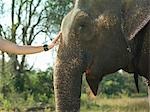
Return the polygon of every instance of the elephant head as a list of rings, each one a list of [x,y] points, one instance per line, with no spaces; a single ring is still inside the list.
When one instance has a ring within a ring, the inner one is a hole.
[[[56,101],[56,111],[61,112],[75,112],[79,111],[80,107],[80,100],[82,79],[82,75],[85,71],[87,81],[91,89],[95,95],[97,94],[98,84],[102,79],[104,75],[112,73],[117,71],[120,69],[124,69],[130,71],[128,72],[133,72],[131,64],[130,53],[128,49],[128,42],[134,38],[148,23],[150,16],[149,10],[150,2],[149,0],[89,0],[76,0],[74,7],[67,15],[63,20],[61,25],[62,35],[58,51],[57,59],[54,71],[54,86]],[[136,4],[135,8],[132,7]],[[141,14],[143,14],[142,19]],[[131,20],[129,19],[131,15]],[[141,19],[136,19],[139,17]],[[136,21],[136,23],[133,22]]]

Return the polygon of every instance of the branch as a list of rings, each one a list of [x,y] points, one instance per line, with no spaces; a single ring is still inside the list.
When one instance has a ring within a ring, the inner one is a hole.
[[[30,31],[29,39],[28,44],[29,46],[32,42],[34,37],[33,36],[35,27],[42,21],[43,18],[44,20],[45,17],[42,18],[42,14],[44,10],[44,9],[40,12],[39,17],[37,21],[32,27]],[[32,39],[32,37],[33,37],[33,38]]]
[[[35,33],[33,37],[35,38],[39,33],[43,32],[44,33],[45,33],[47,32],[43,30],[39,30],[36,34]]]
[[[11,6],[12,10],[11,14],[12,26],[11,33],[12,37],[12,41],[15,42],[16,30],[16,28],[14,24],[14,16],[15,4],[15,0],[12,0],[12,8]]]
[[[41,2],[43,0],[38,0],[38,2],[34,8],[32,12],[32,8],[33,2],[35,0],[32,0],[30,4],[29,12],[30,10],[29,15],[29,19],[28,26],[30,26],[32,17],[34,15],[37,8]]]
[[[3,36],[1,37],[7,39],[6,33],[3,28],[1,24],[0,25],[0,36]]]
[[[43,0],[38,0],[38,2],[34,8],[32,14],[33,16],[35,13],[37,8],[41,2]]]
[[[22,74],[24,66],[26,55],[23,55],[21,61],[20,66],[19,64],[19,69]]]
[[[14,24],[14,12],[15,4],[15,0],[12,0],[12,5],[11,9],[12,7],[11,17],[12,23],[12,27]]]
[[[25,37],[27,37],[27,26],[24,26],[22,29],[22,40],[24,46],[25,44]]]
[[[32,10],[33,0],[31,0],[29,8],[29,18],[28,25],[26,26],[30,26],[31,22],[32,14]]]
[[[21,22],[21,11],[23,6],[26,2],[25,0],[24,2],[21,0],[21,3],[18,10],[18,15],[17,13],[18,17],[18,21],[17,28],[18,28]]]
[[[35,64],[34,62],[32,65],[28,70],[29,71],[31,71],[33,68]]]
[[[47,32],[43,30],[39,30],[36,34],[35,33],[30,41],[30,43],[32,43],[37,35],[42,32],[46,33]]]

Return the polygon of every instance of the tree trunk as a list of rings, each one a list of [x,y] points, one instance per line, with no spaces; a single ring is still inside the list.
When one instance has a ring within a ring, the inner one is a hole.
[[[149,107],[149,111],[150,109],[150,86],[148,86],[148,97]]]
[[[2,71],[1,69],[3,77],[5,77],[5,56],[3,51],[2,54]]]

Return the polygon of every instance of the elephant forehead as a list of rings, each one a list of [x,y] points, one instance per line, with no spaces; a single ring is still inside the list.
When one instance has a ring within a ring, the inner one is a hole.
[[[67,28],[69,26],[71,26],[71,24],[74,20],[74,18],[79,11],[80,13],[80,9],[77,8],[76,10],[75,8],[73,9],[66,15],[62,21],[61,29],[63,29],[67,24]]]
[[[99,18],[96,18],[96,22],[98,27],[102,27],[109,28],[115,25],[116,23],[117,25],[117,17],[112,15],[113,16],[109,15],[105,15],[103,14],[97,17]]]
[[[102,11],[106,10],[114,10],[118,9],[121,5],[121,1],[123,0],[76,0],[75,4],[75,8],[81,8],[79,9],[85,10],[90,13],[92,14],[104,12]]]
[[[70,11],[64,18],[61,25],[62,36],[64,41],[67,46],[69,37],[75,37],[74,33],[72,31],[75,21],[76,17],[78,16],[82,16],[83,14],[82,12],[80,15],[81,10],[79,9],[74,9]]]

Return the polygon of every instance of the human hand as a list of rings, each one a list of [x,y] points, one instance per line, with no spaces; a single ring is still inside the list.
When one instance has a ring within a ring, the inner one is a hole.
[[[58,41],[61,36],[62,36],[62,32],[60,31],[57,35],[52,41],[49,45],[49,49],[50,49],[59,44],[59,41]]]
[[[62,34],[61,30],[57,35],[52,41],[52,43],[56,44],[57,45],[59,44],[57,43],[59,39],[62,35]]]

